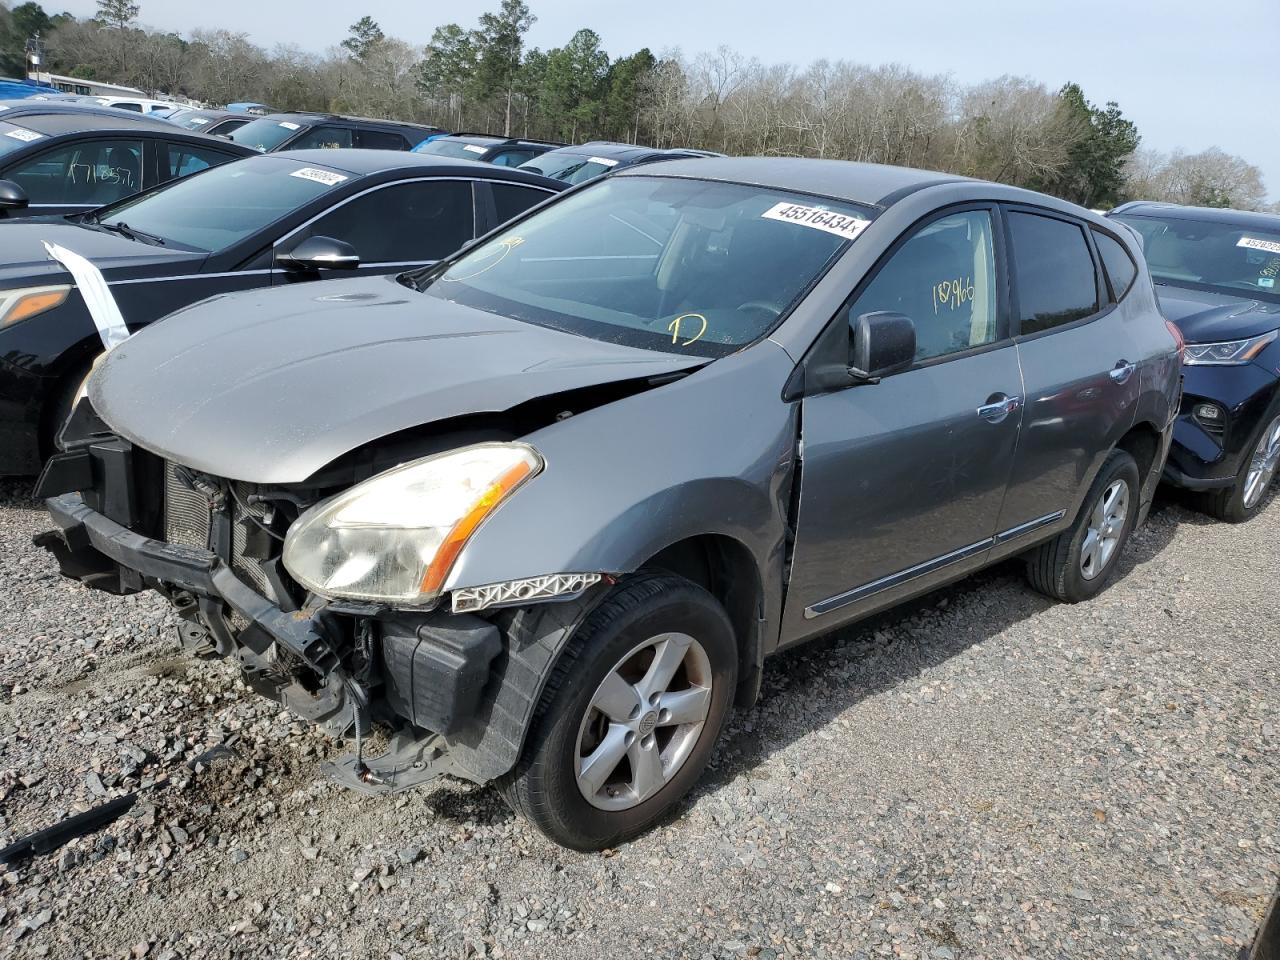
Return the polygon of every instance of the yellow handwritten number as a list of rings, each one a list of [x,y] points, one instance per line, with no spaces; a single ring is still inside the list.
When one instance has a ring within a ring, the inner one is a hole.
[[[695,335],[684,342],[681,346],[688,346],[700,339],[707,330],[708,322],[704,315],[697,313],[687,313],[676,317],[667,327],[672,333],[672,343],[675,344],[679,341],[681,321],[687,318],[695,318],[701,322],[701,327]]]

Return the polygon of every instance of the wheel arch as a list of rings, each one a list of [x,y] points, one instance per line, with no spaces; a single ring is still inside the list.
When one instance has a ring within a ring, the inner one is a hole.
[[[759,690],[764,648],[764,577],[756,558],[744,543],[724,534],[699,534],[679,540],[662,549],[641,565],[641,569],[666,571],[683,577],[707,590],[724,608],[732,624],[739,653],[738,686],[734,702],[741,707],[750,707],[755,701]]]

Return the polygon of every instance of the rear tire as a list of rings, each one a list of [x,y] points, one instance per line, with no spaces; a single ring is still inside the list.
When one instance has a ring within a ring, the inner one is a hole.
[[[1205,512],[1222,521],[1230,523],[1245,523],[1262,511],[1273,492],[1273,482],[1280,466],[1280,400],[1274,403],[1263,418],[1258,431],[1250,440],[1240,470],[1231,486],[1208,492],[1201,497],[1200,504]]]
[[[553,841],[578,851],[596,851],[641,834],[668,813],[698,780],[729,716],[737,678],[737,648],[731,624],[721,605],[706,590],[678,576],[644,574],[618,584],[577,630],[558,659],[535,711],[519,762],[496,786],[508,804]],[[676,664],[666,683],[660,681],[670,663]]]
[[[1109,583],[1134,527],[1140,508],[1140,476],[1135,460],[1128,452],[1116,449],[1109,454],[1089,490],[1074,524],[1061,534],[1031,551],[1027,558],[1027,576],[1033,588],[1049,597],[1068,603],[1075,603],[1095,597]]]

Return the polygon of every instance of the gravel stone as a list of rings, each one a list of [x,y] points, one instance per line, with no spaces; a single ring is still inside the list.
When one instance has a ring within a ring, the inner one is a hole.
[[[965,960],[971,957],[1236,958],[1251,941],[1280,873],[1280,619],[1276,616],[1280,498],[1242,527],[1212,523],[1176,498],[1162,498],[1123,559],[1122,578],[1091,603],[1055,606],[1027,589],[1016,562],[986,571],[914,603],[768,661],[760,704],[734,716],[702,782],[672,818],[632,843],[590,856],[556,848],[507,810],[494,790],[449,780],[395,797],[363,797],[324,780],[319,766],[346,750],[245,689],[231,663],[191,660],[176,647],[174,615],[156,594],[113,597],[64,581],[29,538],[49,525],[25,483],[0,480],[0,844],[169,775],[171,786],[146,792],[128,816],[51,854],[0,873],[0,956],[206,958],[622,958],[663,957]],[[231,755],[184,766],[220,743]]]

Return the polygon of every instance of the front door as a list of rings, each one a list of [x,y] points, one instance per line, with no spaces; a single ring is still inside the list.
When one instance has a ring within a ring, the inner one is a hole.
[[[805,398],[802,413],[803,452],[798,521],[784,616],[783,642],[794,642],[881,607],[980,565],[991,545],[1011,469],[1020,428],[1022,383],[1017,348],[1006,335],[1004,293],[993,210],[984,207],[948,212],[918,228],[885,259],[839,321],[886,309],[910,316],[917,329],[917,361],[914,368],[881,381]]]

